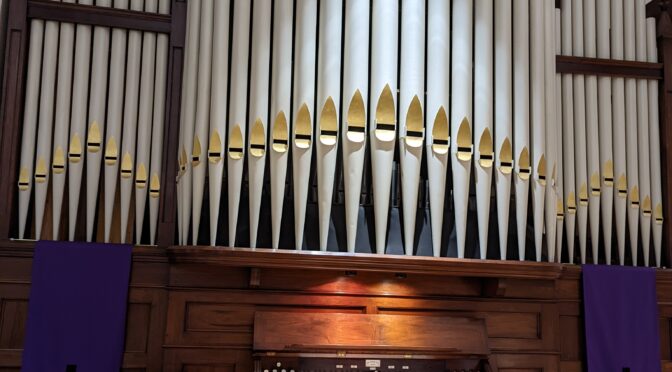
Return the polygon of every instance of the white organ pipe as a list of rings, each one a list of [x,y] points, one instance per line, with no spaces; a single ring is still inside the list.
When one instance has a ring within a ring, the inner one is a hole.
[[[152,136],[153,112],[156,56],[156,33],[144,31],[143,36],[139,115],[139,123],[137,136],[135,192],[135,227],[136,243],[140,244],[143,229],[147,196],[150,183],[150,177],[149,170],[151,158]],[[145,12],[156,13],[158,9],[158,0],[145,0]],[[203,18],[201,24],[208,24]],[[210,7],[209,15],[213,14]]]
[[[450,2],[443,0],[428,0],[427,49],[427,84],[426,111],[427,115],[426,126],[426,146],[430,201],[430,209],[433,253],[435,257],[439,257],[441,253],[446,180],[450,138],[448,118],[448,114],[450,107],[450,55],[451,51],[450,42],[450,19],[451,13]]]
[[[555,262],[557,225],[557,178],[558,168],[557,144],[556,140],[557,136],[556,109],[556,65],[555,61],[556,57],[556,43],[555,10],[555,0],[544,0],[545,48],[544,56],[545,68],[545,82],[546,130],[545,134],[547,169],[547,184],[545,192],[545,226],[547,253],[548,262]]]
[[[169,35],[160,33],[157,34],[156,49],[156,64],[154,92],[152,136],[150,175],[149,185],[150,227],[149,232],[151,245],[155,244],[158,220],[161,172],[162,164],[163,140],[165,113],[166,86],[168,59]],[[158,14],[168,15],[170,11],[170,0],[159,0],[158,7]]]
[[[451,96],[451,120],[453,188],[453,198],[455,202],[455,221],[457,236],[457,242],[458,258],[464,258],[465,247],[470,175],[473,149],[471,122],[472,122],[473,85],[472,67],[473,37],[473,0],[454,0],[453,5],[453,22],[452,43],[453,53],[451,69],[452,73]]]
[[[342,143],[345,202],[345,212],[347,243],[347,251],[354,254],[356,240],[361,191],[362,177],[366,144],[366,131],[367,123],[366,100],[368,96],[369,27],[370,0],[351,0],[346,2],[345,17],[343,72],[343,105],[341,137]],[[429,90],[431,78],[428,76],[428,106],[430,101]],[[428,60],[428,75],[431,71],[430,66],[432,59]],[[446,0],[437,0],[444,5]],[[429,33],[430,41],[433,34]],[[433,53],[430,48],[427,53]],[[445,69],[445,64],[440,66]]]
[[[651,195],[653,210],[653,226],[652,224],[655,264],[657,267],[661,267],[661,256],[663,225],[663,217],[661,169],[660,142],[659,131],[658,80],[649,80],[648,85],[648,94],[649,126],[651,181]],[[646,20],[647,38],[647,61],[653,63],[658,63],[658,56],[656,34],[657,34],[656,21],[653,17]]]
[[[562,74],[555,72],[555,139],[557,148],[556,155],[557,168],[556,191],[556,241],[555,245],[556,249],[556,262],[561,263],[562,259],[563,236],[565,215],[564,208],[564,179],[563,144],[562,140],[563,132],[563,111]],[[562,55],[562,18],[560,9],[554,9],[555,25],[555,55]]]
[[[19,193],[19,239],[25,238],[25,230],[32,187],[33,172],[34,168],[35,145],[37,126],[38,102],[39,98],[41,75],[42,53],[44,37],[44,20],[32,19],[30,27],[30,36],[28,60],[25,103],[24,110],[23,129],[20,160],[20,171],[18,183]]]
[[[512,0],[495,0],[495,38],[494,42],[495,60],[495,101],[495,115],[494,119],[495,135],[495,148],[496,164],[495,179],[497,194],[497,202],[500,254],[500,259],[506,260],[507,254],[509,215],[511,192],[511,175],[513,167],[512,130],[513,107],[512,70]]]
[[[369,113],[373,192],[375,197],[374,208],[376,253],[385,254],[393,160],[396,132],[396,109],[398,38],[398,3],[375,0],[372,7],[371,46],[371,75],[370,79],[371,95],[371,105]]]
[[[110,40],[110,28],[101,26],[94,26],[91,77],[91,90],[89,100],[88,119],[89,127],[86,141],[87,153],[86,157],[87,185],[86,240],[90,242],[93,238],[96,209],[99,196],[99,184],[102,155],[103,135],[105,128],[106,99],[108,78],[108,67]],[[96,6],[111,7],[111,0],[96,0]]]
[[[52,239],[60,240],[59,232],[61,225],[62,206],[65,187],[67,165],[66,160],[66,154],[68,147],[68,140],[70,121],[70,114],[72,94],[72,83],[75,34],[75,24],[66,22],[60,23],[59,48],[64,53],[59,53],[57,90],[56,95],[56,107],[53,140],[53,151],[51,168],[52,172],[52,200],[53,204],[52,223]],[[65,2],[74,2],[74,0],[68,0]]]
[[[544,2],[533,0],[530,3],[530,43],[531,115],[532,151],[532,161],[534,173],[532,185],[534,230],[536,254],[536,260],[540,262],[542,252],[543,226],[545,191],[547,175],[545,148],[546,113],[545,94],[545,57]]]
[[[320,249],[326,252],[332,202],[337,156],[338,133],[340,105],[340,89],[342,22],[342,13],[343,7],[340,1],[321,2],[320,9],[320,18],[318,72],[317,110],[320,114],[316,116],[317,139],[316,141],[317,159],[319,230]]]
[[[192,153],[197,81],[199,40],[199,25],[201,4],[200,0],[192,0],[188,2],[187,15],[187,31],[185,45],[185,63],[183,83],[182,101],[181,105],[180,146],[179,161],[181,174],[178,180],[178,224],[180,224],[180,244],[185,245],[187,244],[191,207],[191,162],[186,155]]]
[[[600,203],[601,207],[602,228],[605,251],[605,258],[607,265],[611,265],[612,249],[612,231],[614,192],[614,168],[612,142],[613,135],[612,126],[612,78],[604,76],[597,77],[598,91],[599,123],[599,138],[600,170],[602,186]],[[597,0],[597,23],[596,27],[597,43],[597,58],[611,59],[610,46],[610,0]]]
[[[574,263],[574,258],[576,235],[575,223],[576,225],[577,198],[575,174],[574,120],[573,77],[570,73],[562,75],[562,134],[563,152],[562,156],[563,160],[563,198],[565,203],[564,208],[566,233],[567,237],[568,255],[567,262]],[[572,12],[573,0],[563,0],[561,16],[562,28],[561,47],[563,55],[572,55],[573,51]]]
[[[82,182],[84,159],[84,141],[86,141],[87,105],[89,94],[89,82],[91,39],[91,26],[78,24],[76,28],[73,87],[68,154],[68,174],[69,214],[68,237],[70,241],[74,240],[77,223],[77,214],[79,205]],[[91,0],[81,1],[79,3],[85,5],[92,5]]]
[[[529,126],[530,122],[529,109],[530,105],[529,76],[529,0],[513,0],[513,42],[515,46],[513,54],[513,63],[514,85],[513,96],[517,98],[514,102],[514,153],[516,174],[514,178],[516,201],[516,212],[519,260],[525,260],[525,251],[529,186],[529,181],[531,172],[529,146]]]
[[[625,109],[625,95],[624,78],[615,76],[612,80],[612,107],[613,129],[613,148],[619,150],[613,152],[614,158],[614,171],[615,191],[614,204],[619,265],[624,265],[625,260],[627,199],[628,191],[626,173],[626,144]],[[618,60],[624,60],[624,51],[623,2],[617,1],[611,3],[611,58]]]
[[[600,170],[599,147],[592,144],[600,144],[600,138],[599,131],[597,79],[596,75],[587,75],[585,78],[585,95],[586,99],[585,103],[586,113],[586,137],[589,145],[586,146],[587,160],[588,191],[589,197],[589,215],[593,263],[597,264],[599,261],[599,226],[601,183]],[[583,20],[584,30],[584,56],[591,58],[597,57],[596,36],[596,0],[583,0],[584,12],[584,16]]]
[[[586,259],[586,241],[588,218],[588,205],[589,201],[588,190],[587,165],[586,142],[586,112],[585,89],[585,80],[583,75],[578,74],[573,76],[574,102],[574,127],[575,161],[575,173],[576,189],[578,192],[577,209],[579,236],[579,242],[581,257],[581,263],[585,265]],[[583,12],[583,0],[573,0],[572,13],[572,21],[573,29],[572,36],[573,40],[572,47],[574,56],[582,57],[584,54],[584,40],[583,25],[584,21]]]
[[[424,117],[423,102],[425,70],[425,0],[402,0],[401,25],[402,32],[401,41],[400,89],[400,116],[399,137],[403,217],[404,245],[406,255],[413,255],[416,217],[418,206],[418,189],[420,181],[420,170],[422,162],[422,151],[424,139]]]
[[[637,138],[638,134],[637,113],[637,84],[635,79],[628,77],[625,81],[625,113],[626,145],[627,183],[629,198],[628,219],[630,242],[633,266],[637,266],[639,216],[640,200],[638,166],[638,142]],[[636,60],[636,30],[635,1],[624,1],[624,7],[623,11],[624,19],[624,54],[625,60],[632,61]]]
[[[289,141],[289,133],[288,126],[291,103],[292,49],[293,0],[276,0],[274,12],[273,49],[273,67],[271,94],[271,118],[272,122],[270,156],[271,190],[272,245],[273,249],[278,249],[281,227],[282,214],[285,194]]]
[[[35,239],[40,241],[41,235],[49,181],[49,165],[51,161],[55,90],[56,80],[56,71],[58,48],[59,23],[55,21],[45,21],[44,49],[42,59],[41,87],[40,92],[40,107],[38,117],[38,125],[36,151],[35,176]]]
[[[474,154],[474,160],[477,206],[480,255],[480,259],[487,259],[488,234],[492,179],[492,169],[494,157],[493,139],[492,135],[493,127],[493,92],[494,88],[493,73],[493,56],[494,52],[493,39],[493,0],[477,0],[473,2],[475,7],[474,28],[474,100],[473,143],[476,144]]]
[[[262,192],[264,181],[264,174],[266,159],[266,129],[268,124],[269,110],[268,94],[269,84],[269,69],[271,46],[271,33],[270,22],[272,11],[272,2],[266,1],[254,3],[253,12],[253,20],[250,94],[248,167],[249,187],[249,201],[250,247],[256,248]]]
[[[117,178],[119,166],[119,148],[121,141],[123,109],[124,80],[126,65],[127,30],[113,27],[111,39],[110,72],[106,134],[105,137],[106,141],[104,151],[104,176],[105,182],[104,205],[104,242],[110,242],[110,238],[117,186]],[[128,0],[114,0],[114,7],[118,9],[128,9]]]
[[[129,222],[130,206],[133,190],[133,179],[138,171],[135,167],[138,118],[141,71],[142,37],[142,31],[128,30],[127,58],[125,92],[124,96],[125,100],[124,107],[121,152],[120,204],[121,218],[120,234],[121,242],[127,242],[127,233]],[[130,9],[136,11],[142,11],[144,7],[144,0],[131,0]]]
[[[192,169],[192,244],[197,245],[198,241],[205,180],[208,136],[211,93],[212,40],[213,30],[213,0],[201,0],[198,62],[195,127],[191,157]],[[141,233],[143,211],[146,194],[146,189],[138,186],[136,181],[136,232]],[[149,33],[145,33],[143,45],[143,69],[141,89],[141,99],[145,97],[144,88],[146,76],[145,63],[146,50],[144,46],[148,39]],[[138,169],[145,159],[141,159],[141,151],[145,148],[140,135],[142,128],[143,106],[141,101],[141,123],[138,133]],[[141,203],[137,202],[141,194],[142,198]],[[140,225],[138,225],[138,219],[140,219]]]
[[[227,99],[229,44],[230,0],[216,0],[214,4],[214,13],[213,38],[211,76],[212,74],[210,113],[210,133],[208,145],[209,196],[210,220],[210,245],[216,245],[218,225],[220,214],[220,206],[224,168],[225,148],[227,137]]]
[[[248,86],[249,32],[251,17],[251,5],[249,1],[235,1],[234,6],[233,23],[233,36],[231,50],[231,81],[229,111],[228,155],[227,159],[228,171],[228,187],[229,239],[228,243],[231,247],[235,246],[237,223],[239,211],[241,188],[243,173],[244,157],[246,148],[245,144],[247,101]]]
[[[294,89],[293,105],[294,119],[292,142],[293,177],[294,193],[295,237],[295,250],[302,250],[303,236],[312,156],[313,142],[313,125],[315,114],[313,110],[315,103],[315,91],[316,55],[315,51],[317,39],[317,11],[318,7],[317,0],[297,0],[296,19]]]
[[[649,152],[649,136],[648,81],[640,78],[637,82],[637,115],[638,163],[640,194],[640,220],[644,265],[649,266],[652,206],[651,197],[650,171]],[[642,62],[647,62],[647,52],[646,17],[646,0],[636,0],[635,4],[636,28],[636,60]]]

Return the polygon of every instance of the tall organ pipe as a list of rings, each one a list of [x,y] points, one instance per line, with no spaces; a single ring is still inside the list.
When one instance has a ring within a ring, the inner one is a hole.
[[[620,266],[625,264],[626,226],[628,186],[626,172],[626,150],[625,93],[624,77],[613,77],[612,82],[612,107],[613,129],[613,147],[620,150],[614,152],[614,178],[616,191],[614,201],[617,243],[619,262]],[[623,8],[623,2],[617,1],[611,3],[611,59],[624,60],[624,30],[623,23],[624,19]]]
[[[450,56],[451,52],[450,41],[450,21],[451,11],[450,2],[443,0],[428,0],[428,19],[427,72],[426,139],[425,143],[426,147],[430,200],[430,209],[433,255],[438,258],[441,254],[447,168],[450,145],[450,131],[448,117],[448,113],[450,109]]]
[[[362,180],[366,142],[367,115],[366,102],[368,96],[369,26],[370,5],[369,0],[351,0],[346,2],[345,16],[343,72],[343,112],[341,118],[342,125],[341,132],[344,180],[346,233],[347,239],[347,250],[351,253],[355,252]],[[431,59],[428,59],[428,72],[430,63]],[[437,0],[443,4],[445,0]],[[429,100],[429,90],[428,86],[428,102]]]
[[[555,262],[557,223],[557,178],[558,170],[556,132],[557,125],[556,120],[556,66],[555,62],[556,56],[556,48],[555,41],[556,36],[555,17],[555,0],[544,0],[545,42],[544,62],[545,66],[545,82],[546,130],[545,134],[547,169],[547,184],[545,192],[545,229],[546,235],[547,257],[549,262]]]
[[[326,252],[336,167],[340,105],[340,87],[342,24],[342,13],[343,7],[340,2],[330,1],[321,3],[320,8],[319,55],[317,64],[318,68],[317,107],[320,113],[316,117],[316,124],[317,136],[316,141],[317,161],[319,228],[320,249]]]
[[[294,91],[293,103],[294,121],[292,141],[293,179],[294,190],[295,240],[295,250],[302,250],[306,210],[313,145],[315,94],[316,53],[318,5],[316,0],[300,0],[297,2],[296,17]]]
[[[576,238],[575,230],[577,206],[576,192],[575,167],[574,122],[573,81],[573,76],[569,74],[562,75],[562,123],[563,161],[564,168],[563,181],[563,186],[565,206],[565,223],[567,239],[568,255],[568,262],[574,263],[575,244]],[[573,0],[563,0],[561,17],[562,27],[561,47],[563,55],[572,55],[573,49],[572,10]]]
[[[76,28],[73,87],[72,96],[72,102],[68,156],[69,209],[68,214],[69,221],[68,240],[74,240],[77,223],[77,214],[79,206],[85,151],[83,144],[86,140],[87,106],[89,94],[91,43],[91,26],[78,24]],[[80,0],[78,4],[92,5],[92,0]]]
[[[93,238],[96,209],[99,196],[99,189],[100,171],[102,158],[103,134],[105,130],[106,99],[108,82],[108,70],[110,39],[110,28],[102,26],[94,26],[91,76],[91,90],[89,99],[88,118],[89,128],[86,143],[87,196],[86,223],[86,240],[91,242]],[[96,6],[111,7],[111,0],[96,0]]]
[[[201,0],[200,28],[197,82],[195,127],[191,157],[192,171],[192,188],[193,192],[192,207],[192,244],[197,245],[198,241],[205,180],[207,151],[207,136],[209,131],[210,113],[212,50],[213,20],[213,0]],[[145,95],[146,80],[150,77],[145,69],[147,56],[153,61],[154,57],[153,53],[147,52],[144,45],[149,42],[154,46],[156,40],[150,37],[149,33],[145,33],[143,44],[143,68],[141,88],[141,125],[138,132],[139,141],[138,146],[138,173],[140,168],[146,160],[141,156],[146,154],[141,153],[145,145],[149,146],[146,138],[144,144],[140,143],[143,139],[140,135],[141,131],[147,133],[142,124],[144,110],[146,105],[143,105],[142,99]],[[141,229],[146,193],[146,188],[142,188],[140,183],[136,181],[136,232]],[[140,225],[137,225],[138,219],[140,219]],[[147,83],[147,89],[151,86]],[[146,0],[148,3],[153,0]]]
[[[458,258],[464,258],[465,254],[469,185],[473,147],[471,122],[472,124],[473,82],[472,70],[473,34],[473,2],[469,0],[454,0],[453,5],[453,22],[452,43],[453,53],[451,69],[452,73],[451,96],[451,121],[453,189],[455,205],[455,218],[457,237]]]
[[[581,263],[586,263],[586,246],[588,215],[588,205],[589,199],[588,194],[587,171],[586,136],[586,113],[585,90],[585,80],[583,75],[573,75],[574,103],[574,126],[575,172],[576,190],[578,190],[578,206],[577,210],[579,234],[579,241],[581,257]],[[573,41],[572,45],[573,55],[581,58],[584,54],[583,7],[583,0],[573,0],[572,13],[573,28],[572,37]]]
[[[231,50],[231,81],[229,111],[228,155],[227,160],[228,168],[229,236],[229,246],[235,246],[236,233],[239,210],[245,151],[245,140],[248,84],[249,34],[251,18],[251,1],[235,1],[234,5],[233,24],[233,35]]]
[[[371,46],[371,75],[370,79],[371,95],[369,113],[373,192],[375,196],[374,204],[375,238],[376,252],[384,255],[386,246],[391,183],[396,131],[396,108],[398,41],[399,26],[398,21],[398,1],[388,2],[381,0],[375,0],[372,7]]]
[[[69,128],[71,119],[70,114],[72,101],[73,66],[75,35],[75,24],[63,21],[60,25],[59,44],[60,51],[58,62],[55,121],[54,125],[52,162],[51,166],[52,176],[52,200],[53,204],[52,225],[52,239],[56,240],[60,239],[59,233],[61,226],[62,209],[65,187],[67,165],[66,156],[68,145]],[[74,2],[74,0],[69,0],[65,2]]]
[[[266,1],[259,1],[254,4],[253,11],[252,51],[251,63],[249,129],[248,170],[250,195],[249,200],[250,248],[256,248],[262,192],[264,183],[264,174],[266,159],[266,137],[269,113],[268,91],[270,78],[269,69],[271,45],[271,22],[259,21],[270,19],[272,12],[272,2]]]
[[[110,68],[110,79],[108,97],[107,124],[106,129],[104,155],[104,176],[105,182],[104,205],[104,241],[109,243],[111,236],[112,220],[117,189],[117,179],[119,167],[119,149],[121,141],[123,109],[124,81],[126,66],[127,29],[113,28],[111,39]],[[129,0],[114,0],[114,7],[118,9],[128,9]]]
[[[532,185],[534,230],[536,254],[536,260],[541,261],[542,250],[545,189],[547,181],[547,163],[545,151],[546,132],[545,70],[545,56],[544,1],[531,0],[530,5],[530,54],[531,66],[530,70],[531,88],[531,115],[532,151],[533,179]]]
[[[276,0],[274,5],[273,56],[273,70],[271,92],[271,114],[273,122],[271,133],[270,161],[271,185],[272,248],[278,249],[280,237],[282,216],[285,193],[285,184],[286,180],[289,143],[289,130],[288,125],[290,121],[292,69],[292,17],[294,4],[293,0]]]
[[[614,168],[612,142],[613,135],[612,126],[612,78],[604,76],[597,77],[598,90],[599,130],[600,173],[602,177],[601,201],[600,199],[603,237],[605,252],[605,258],[607,265],[611,265],[612,249],[612,232],[614,193]],[[610,45],[610,10],[611,6],[609,0],[597,0],[597,57],[605,59],[611,58]]]
[[[425,89],[424,83],[425,73],[425,13],[426,5],[424,0],[402,0],[402,16],[401,27],[402,31],[401,44],[400,87],[401,88],[400,101],[399,137],[402,190],[404,245],[406,255],[413,255],[414,251],[415,223],[418,206],[418,190],[420,182],[420,170],[422,162],[422,151],[424,139],[424,101],[423,96]]]
[[[525,254],[529,185],[529,181],[531,172],[529,146],[529,126],[530,122],[529,109],[530,105],[529,72],[529,0],[513,0],[513,42],[515,46],[513,56],[514,92],[513,96],[518,98],[514,102],[514,139],[515,175],[514,180],[516,200],[516,211],[518,246],[518,256],[521,261],[525,260]]]
[[[628,219],[631,253],[633,266],[637,265],[638,258],[639,216],[640,203],[638,157],[638,149],[637,98],[637,83],[635,79],[631,78],[625,78],[625,113],[627,181],[629,203],[628,214]],[[636,28],[635,1],[624,1],[624,7],[623,11],[624,21],[624,54],[625,60],[632,61],[636,61]]]
[[[222,193],[222,186],[224,170],[225,147],[228,131],[227,126],[228,118],[227,114],[229,53],[229,41],[230,11],[231,5],[229,0],[216,0],[214,4],[214,13],[213,38],[211,75],[212,73],[210,112],[210,133],[208,145],[209,195],[210,213],[210,245],[215,246],[217,239],[218,225],[220,214],[220,204]]]
[[[488,233],[492,180],[492,169],[494,161],[494,150],[492,133],[493,129],[493,92],[494,88],[493,73],[493,56],[494,52],[493,33],[493,0],[477,0],[473,3],[475,7],[474,34],[474,102],[473,143],[476,144],[474,161],[476,190],[480,255],[480,259],[487,259]]]

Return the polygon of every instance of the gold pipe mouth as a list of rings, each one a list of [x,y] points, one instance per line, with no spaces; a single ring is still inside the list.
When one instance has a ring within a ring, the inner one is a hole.
[[[396,134],[396,116],[394,97],[388,83],[384,88],[379,97],[379,98],[376,110],[374,135],[377,140],[384,142],[389,142],[394,141]]]
[[[210,138],[208,151],[207,156],[208,156],[208,160],[211,164],[215,164],[219,163],[222,159],[222,144],[221,137],[218,130],[216,129],[212,131]]]
[[[298,112],[296,122],[294,134],[294,145],[299,149],[309,149],[312,144],[312,121],[310,111],[306,103],[301,105],[301,106]]]
[[[364,102],[360,91],[357,89],[353,95],[348,110],[346,124],[346,137],[350,142],[357,143],[361,143],[365,141],[366,131],[366,114]]]
[[[244,154],[244,147],[241,129],[239,124],[236,124],[231,130],[229,138],[229,146],[228,151],[229,157],[233,160],[239,160],[243,158]]]
[[[255,121],[250,132],[250,147],[249,149],[250,155],[256,158],[260,158],[264,156],[266,151],[265,127],[263,123],[259,117]]]
[[[337,144],[338,128],[338,121],[335,104],[332,97],[328,97],[324,105],[320,116],[319,131],[319,140],[321,144],[331,147]]]
[[[435,117],[433,126],[432,131],[432,150],[435,154],[440,155],[445,155],[448,153],[450,146],[450,140],[449,127],[447,115],[445,108],[442,105],[437,112]]]
[[[272,132],[271,149],[277,153],[283,153],[287,152],[289,144],[287,122],[286,117],[283,111],[280,111],[276,117]]]

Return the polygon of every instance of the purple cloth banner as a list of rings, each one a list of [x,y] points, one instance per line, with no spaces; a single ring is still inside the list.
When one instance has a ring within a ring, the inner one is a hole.
[[[583,265],[583,289],[588,370],[592,372],[652,372],[661,371],[661,361],[655,273],[654,269],[628,267]]]
[[[39,241],[35,247],[32,270],[32,277],[26,338],[24,347],[22,372],[63,372],[67,371],[88,372],[120,371],[124,344],[127,297],[131,263],[132,245],[95,244]]]

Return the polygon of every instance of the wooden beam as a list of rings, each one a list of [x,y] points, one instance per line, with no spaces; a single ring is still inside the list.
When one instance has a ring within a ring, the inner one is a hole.
[[[64,22],[121,28],[152,32],[167,33],[171,33],[171,16],[96,6],[85,5],[70,3],[39,0],[28,0],[28,18],[36,18]]]
[[[615,60],[568,56],[558,55],[556,58],[556,70],[558,73],[577,74],[618,77],[641,79],[650,79],[661,80],[663,77],[663,63],[655,63]]]

